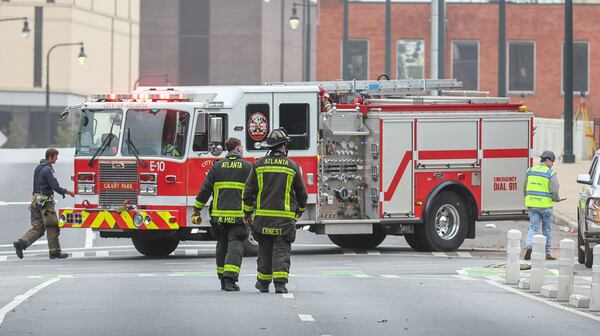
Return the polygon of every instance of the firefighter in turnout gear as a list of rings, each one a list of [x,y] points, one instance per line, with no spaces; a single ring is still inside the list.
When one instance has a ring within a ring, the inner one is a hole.
[[[276,293],[287,293],[286,286],[290,264],[291,243],[295,240],[296,232],[295,223],[305,210],[308,196],[303,181],[299,166],[287,156],[290,139],[285,129],[281,128],[272,131],[267,137],[266,144],[270,151],[265,157],[254,163],[252,171],[246,183],[244,194],[244,222],[250,223],[253,236],[259,243],[257,266],[257,277],[256,288],[261,292],[268,292],[271,281],[274,282]]]
[[[225,158],[214,163],[208,173],[201,189],[196,199],[192,221],[199,224],[201,220],[200,212],[212,194],[212,200],[210,212],[211,231],[217,240],[216,253],[217,274],[221,282],[221,289],[227,291],[239,291],[239,286],[235,283],[238,281],[243,253],[243,244],[249,233],[249,229],[243,221],[242,197],[246,180],[252,168],[251,164],[242,158],[243,148],[239,139],[235,138],[230,138],[224,143],[228,152]]]
[[[553,202],[557,202],[561,201],[559,194],[559,184],[556,172],[552,169],[555,158],[554,152],[549,151],[544,151],[540,156],[541,162],[527,170],[527,180],[525,188],[525,206],[529,209],[530,225],[525,244],[526,248],[524,259],[528,261],[531,257],[533,236],[538,233],[541,221],[542,232],[546,239],[545,251],[547,260],[556,260],[551,254],[551,245],[553,217]]]
[[[49,148],[45,154],[45,159],[40,160],[39,165],[34,169],[33,188],[33,199],[29,206],[31,217],[31,228],[22,237],[13,243],[18,258],[23,259],[23,251],[46,233],[48,243],[50,259],[61,258],[67,258],[69,255],[61,251],[59,239],[60,231],[58,224],[58,220],[55,209],[54,192],[58,193],[64,198],[66,194],[73,197],[74,193],[61,187],[56,178],[52,165],[57,161],[59,152],[53,148]]]

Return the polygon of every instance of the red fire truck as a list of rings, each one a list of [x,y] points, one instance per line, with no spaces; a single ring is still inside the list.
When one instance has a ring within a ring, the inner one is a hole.
[[[490,97],[480,92],[460,91],[461,83],[454,80],[384,80],[283,83],[249,86],[141,87],[132,93],[97,95],[76,108],[80,123],[75,158],[75,207],[59,211],[60,226],[64,228],[90,228],[100,232],[100,237],[131,238],[137,250],[144,255],[169,255],[182,240],[210,240],[208,221],[196,226],[190,220],[195,197],[211,164],[224,156],[224,140],[231,136],[242,139],[249,161],[266,154],[264,140],[271,129],[285,127],[292,138],[289,155],[300,164],[309,196],[307,211],[296,224],[318,234],[327,234],[336,245],[348,248],[375,248],[389,235],[404,235],[410,246],[419,251],[448,251],[457,249],[466,238],[475,238],[475,221],[526,218],[522,192],[526,170],[533,162],[533,115],[519,104],[511,104],[507,98]]]

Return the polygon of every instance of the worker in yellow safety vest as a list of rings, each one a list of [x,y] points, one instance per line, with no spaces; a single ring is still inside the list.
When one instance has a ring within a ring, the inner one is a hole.
[[[551,245],[553,217],[553,202],[557,202],[561,200],[559,196],[559,184],[556,172],[552,169],[555,159],[555,154],[550,151],[544,151],[540,156],[541,162],[527,170],[527,181],[525,187],[525,206],[529,209],[530,225],[526,240],[526,250],[524,260],[530,260],[532,251],[532,244],[533,236],[539,232],[541,220],[543,234],[546,238],[546,242],[545,251],[547,260],[556,260],[551,255],[550,249]]]

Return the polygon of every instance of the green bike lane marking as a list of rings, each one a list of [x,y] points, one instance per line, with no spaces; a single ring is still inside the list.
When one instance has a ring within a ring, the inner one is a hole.
[[[466,275],[474,277],[499,276],[504,276],[507,269],[501,268],[463,268],[462,271],[464,271]],[[556,274],[548,269],[545,269],[545,275],[551,277],[557,276]],[[530,275],[530,270],[522,270],[520,273],[521,276],[526,277]]]

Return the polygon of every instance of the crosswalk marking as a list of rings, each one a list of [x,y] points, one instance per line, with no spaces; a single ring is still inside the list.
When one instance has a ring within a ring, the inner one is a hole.
[[[456,252],[459,257],[462,257],[469,258],[473,256],[468,252],[462,252],[458,251],[460,252]]]
[[[432,255],[438,257],[448,257],[448,255],[446,253],[442,252],[431,252]]]
[[[505,279],[499,276],[486,276],[486,278],[493,281],[501,282],[505,281],[503,280]]]
[[[294,299],[294,294],[292,293],[285,293],[281,295],[283,296],[282,297],[285,299]]]
[[[96,257],[108,257],[109,255],[109,251],[96,251]]]
[[[8,257],[6,256],[0,256],[0,261],[7,261]]]
[[[401,278],[400,276],[396,275],[381,275],[381,277],[386,278],[396,279]]]
[[[454,277],[459,279],[462,280],[467,280],[469,281],[478,280],[474,278],[467,275],[453,275]]]
[[[73,252],[71,257],[74,258],[84,258],[85,256],[85,252],[81,252],[79,251],[77,252]]]
[[[348,249],[343,249],[343,254],[346,255],[355,255],[357,254],[356,251]]]
[[[381,252],[377,250],[367,250],[367,254],[370,255],[381,255]]]

